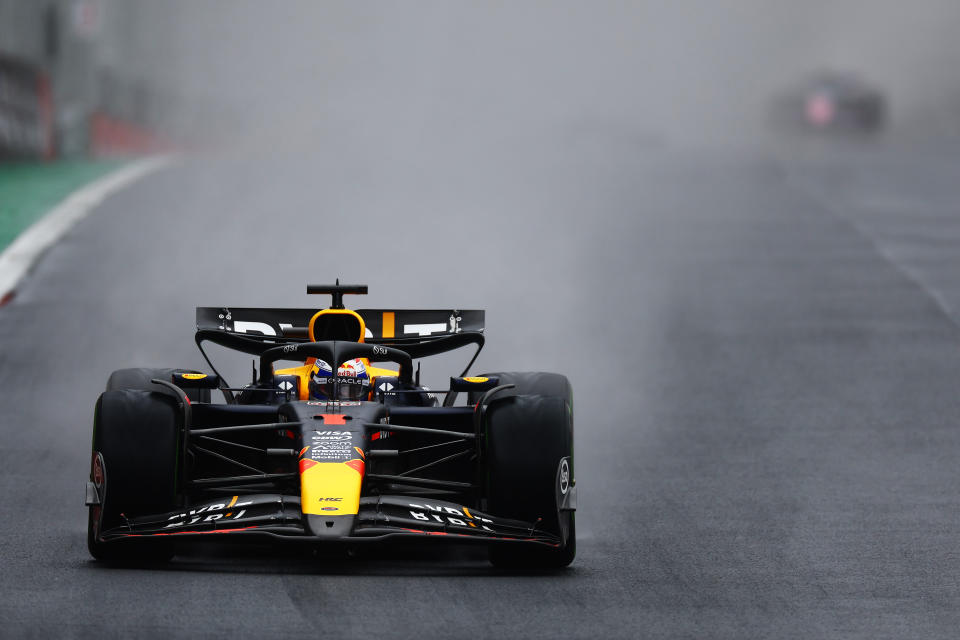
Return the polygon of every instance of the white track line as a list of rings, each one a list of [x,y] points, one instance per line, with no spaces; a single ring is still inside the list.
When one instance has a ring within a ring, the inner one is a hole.
[[[141,160],[123,167],[75,191],[21,234],[0,255],[0,305],[10,300],[18,283],[36,263],[43,253],[55,244],[65,233],[109,196],[148,174],[167,166],[173,161],[173,156],[160,156]]]

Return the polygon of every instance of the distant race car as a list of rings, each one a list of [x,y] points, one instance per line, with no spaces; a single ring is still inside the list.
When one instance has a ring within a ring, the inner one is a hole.
[[[484,344],[484,311],[473,310],[344,309],[343,294],[366,294],[367,286],[310,285],[307,292],[333,295],[328,310],[197,307],[196,342],[213,373],[182,369],[122,369],[114,372],[96,403],[90,476],[86,486],[89,550],[95,559],[115,563],[169,560],[179,545],[200,538],[286,542],[348,546],[400,539],[484,544],[494,566],[564,567],[574,560],[576,491],[573,462],[572,387],[565,376],[553,373],[496,373],[465,377]],[[421,387],[413,360],[469,346],[477,348],[466,368],[442,392]],[[231,388],[219,374],[203,348],[208,342],[260,358],[249,385]],[[294,361],[293,368],[276,368],[278,361]],[[211,402],[213,390],[222,394],[224,402]]]
[[[869,133],[880,131],[885,124],[887,108],[885,97],[881,91],[855,75],[825,72],[810,77],[795,89],[786,93],[777,103],[775,109],[775,119],[785,126],[813,131],[837,132],[842,131]]]

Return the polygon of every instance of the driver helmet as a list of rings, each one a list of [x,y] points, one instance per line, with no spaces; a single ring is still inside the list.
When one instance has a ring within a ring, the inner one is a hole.
[[[370,389],[370,381],[364,363],[359,359],[349,360],[340,365],[334,377],[330,364],[317,358],[310,373],[309,392],[311,399],[324,400],[359,400],[366,399]]]

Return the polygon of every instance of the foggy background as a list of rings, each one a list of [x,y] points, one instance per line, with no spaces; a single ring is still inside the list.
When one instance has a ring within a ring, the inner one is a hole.
[[[768,99],[809,72],[824,68],[859,72],[888,91],[897,121],[949,99],[943,108],[958,117],[956,66],[960,58],[955,32],[960,6],[948,0],[907,3],[888,1],[741,2],[489,2],[345,3],[281,2],[276,4],[211,2],[115,3],[125,11],[123,32],[104,54],[105,64],[225,105],[259,131],[280,119],[303,135],[313,125],[350,130],[359,140],[374,134],[387,153],[400,145],[408,156],[417,156],[417,144],[450,141],[511,144],[522,148],[531,132],[631,135],[685,143],[750,139],[762,132]]]
[[[359,150],[372,156],[446,164],[446,153],[458,153],[459,162],[470,162],[473,154],[507,159],[546,140],[617,144],[624,142],[691,145],[755,142],[766,134],[770,99],[816,69],[855,72],[882,88],[890,100],[893,125],[952,133],[960,116],[960,96],[955,70],[960,57],[954,31],[960,7],[949,0],[877,1],[595,2],[438,2],[394,3],[100,0],[0,1],[0,50],[53,73],[63,151],[74,154],[85,146],[77,129],[93,111],[103,111],[184,145],[210,141],[275,147],[287,144],[316,144],[327,132],[349,137]]]

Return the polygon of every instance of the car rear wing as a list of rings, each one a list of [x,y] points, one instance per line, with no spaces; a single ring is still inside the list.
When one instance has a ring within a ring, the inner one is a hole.
[[[484,332],[485,310],[410,310],[388,309],[359,309],[355,312],[362,317],[366,326],[366,341],[371,343],[398,344],[417,343],[424,339],[455,335],[464,332]],[[196,330],[212,330],[247,336],[307,339],[307,325],[317,309],[278,308],[207,307],[196,307]]]
[[[363,309],[354,311],[363,318],[366,327],[365,342],[370,345],[381,345],[399,349],[412,358],[428,357],[474,344],[476,349],[460,376],[465,376],[477,358],[485,342],[483,333],[485,312],[480,310],[408,310]],[[232,393],[206,352],[203,344],[210,342],[235,351],[260,356],[277,346],[288,345],[293,352],[299,344],[309,342],[308,329],[309,321],[318,312],[313,309],[272,308],[199,307],[196,311],[197,330],[195,334],[195,343],[209,366],[221,381],[221,388],[228,403],[234,402]]]

